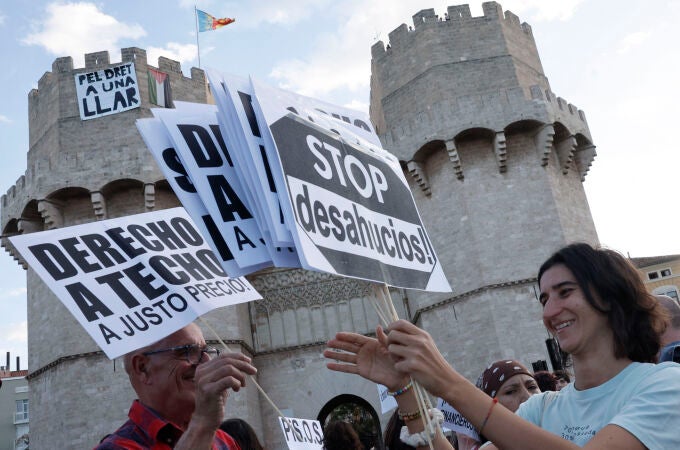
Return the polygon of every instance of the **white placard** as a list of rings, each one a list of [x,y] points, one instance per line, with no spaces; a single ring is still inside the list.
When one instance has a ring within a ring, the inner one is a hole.
[[[475,440],[479,441],[479,434],[473,425],[454,408],[449,404],[440,398],[438,401],[437,408],[441,410],[444,416],[444,421],[443,425],[455,432],[463,434]]]
[[[224,239],[214,220],[207,210],[200,197],[194,184],[183,165],[165,128],[160,119],[149,118],[137,120],[136,124],[147,146],[153,155],[167,180],[180,201],[208,242],[215,255],[219,258],[223,268],[231,276],[241,276],[263,268],[272,265],[268,262],[252,266],[240,267],[234,257],[233,250]]]
[[[450,286],[425,230],[398,160],[371,141],[375,135],[357,124],[364,123],[358,119],[338,120],[324,113],[314,115],[307,109],[304,118],[290,104],[293,100],[270,87],[254,82],[257,101],[256,114],[259,122],[267,122],[265,145],[272,148],[270,162],[277,160],[280,167],[272,169],[287,222],[295,224],[293,235],[303,268],[385,283],[392,286],[450,293]]]
[[[28,263],[73,315],[106,354],[111,359],[155,342],[192,322],[199,316],[219,307],[260,299],[261,295],[243,278],[229,278],[184,209],[174,208],[13,237],[9,239]]]
[[[279,417],[279,422],[282,429],[285,440],[290,450],[323,450],[323,431],[320,422],[316,420],[293,418],[283,418]]]
[[[216,102],[220,111],[219,118],[223,119],[219,124],[225,128],[225,139],[234,151],[235,158],[239,161],[238,167],[241,171],[245,183],[262,204],[262,220],[265,224],[266,229],[270,230],[273,242],[278,246],[294,246],[294,241],[282,212],[276,186],[266,152],[265,145],[255,114],[253,105],[254,99],[253,89],[249,80],[242,78],[213,71],[208,72]]]
[[[176,102],[177,110],[152,110],[162,120],[182,167],[227,245],[238,267],[246,272],[268,262],[277,267],[297,267],[402,287],[437,292],[450,292],[451,288],[425,229],[398,159],[383,149],[367,114],[264,85],[252,80],[250,85],[236,77],[210,72],[217,107]],[[189,208],[194,221],[200,222],[203,216]]]
[[[388,389],[385,385],[377,384],[378,394],[381,406],[381,413],[384,414],[394,409],[398,406],[396,401],[394,397],[388,394]]]
[[[234,167],[234,160],[224,141],[216,116],[216,107],[212,105],[192,105],[192,111],[183,114],[182,110],[162,109],[154,109],[153,113],[162,120],[175,146],[176,152],[189,174],[200,197],[232,252],[235,259],[240,267],[247,267],[267,263],[271,261],[267,247],[242,183]]]
[[[134,63],[130,62],[97,71],[74,74],[77,97],[81,120],[87,120],[118,113],[136,108],[141,107],[140,94]]]

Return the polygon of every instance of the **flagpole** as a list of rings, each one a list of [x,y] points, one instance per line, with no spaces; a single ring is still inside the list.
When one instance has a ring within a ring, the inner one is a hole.
[[[198,56],[198,66],[199,70],[201,68],[200,55],[199,31],[198,27],[198,24],[197,9],[195,4],[195,13],[196,33],[197,48]]]

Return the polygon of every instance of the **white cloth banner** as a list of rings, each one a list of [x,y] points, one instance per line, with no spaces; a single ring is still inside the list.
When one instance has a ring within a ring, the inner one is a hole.
[[[444,426],[455,432],[463,434],[477,441],[480,439],[477,431],[473,425],[454,408],[449,404],[440,398],[438,401],[437,408],[441,410],[444,416],[444,421],[443,426]]]
[[[216,308],[262,298],[244,278],[229,278],[184,209],[174,208],[13,237],[9,239],[28,263],[75,317],[105,353],[112,359],[157,341],[192,322],[198,317]]]
[[[81,120],[87,120],[118,113],[136,108],[141,107],[140,94],[134,63],[130,62],[94,72],[85,72],[74,75],[77,98]]]
[[[293,418],[285,418],[279,417],[279,422],[282,429],[285,440],[290,450],[323,450],[323,432],[320,422],[316,420]]]

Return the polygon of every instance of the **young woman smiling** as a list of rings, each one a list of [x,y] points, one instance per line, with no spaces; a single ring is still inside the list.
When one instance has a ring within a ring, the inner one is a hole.
[[[343,357],[339,360],[351,363],[340,370],[337,364],[328,364],[331,369],[371,376],[372,372],[363,362],[381,360],[384,370],[386,354],[393,363],[393,369],[416,380],[432,394],[446,400],[495,444],[485,448],[536,450],[577,448],[631,450],[680,448],[680,365],[672,363],[652,364],[659,349],[659,337],[667,324],[665,314],[656,301],[646,290],[636,271],[624,257],[611,250],[594,248],[587,244],[573,244],[559,250],[542,265],[538,273],[544,324],[558,338],[561,348],[571,354],[576,381],[560,391],[534,395],[519,407],[517,414],[496,406],[496,402],[455,371],[441,355],[429,334],[409,322],[401,320],[390,325],[387,336],[378,329],[379,346],[373,346],[372,358],[365,354],[362,358]],[[362,353],[361,345],[354,343],[349,355]],[[332,351],[326,351],[329,357],[338,356]],[[451,448],[441,444],[437,449]]]

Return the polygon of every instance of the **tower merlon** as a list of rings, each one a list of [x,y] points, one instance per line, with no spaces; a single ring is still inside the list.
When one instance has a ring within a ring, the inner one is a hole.
[[[110,64],[110,59],[109,52],[107,50],[85,54],[85,69],[98,69],[102,67],[106,66]]]
[[[71,72],[74,68],[73,64],[73,60],[71,56],[63,57],[56,58],[52,65],[52,72],[55,73]]]
[[[424,25],[425,23],[438,22],[438,17],[435,13],[434,8],[424,9],[412,16],[414,27],[417,29]]]
[[[485,2],[483,6],[484,16],[473,17],[468,4],[449,6],[444,19],[436,14],[433,8],[422,10],[412,16],[413,28],[409,27],[404,23],[388,34],[389,40],[386,49],[403,49],[409,44],[411,39],[415,39],[424,29],[431,27],[451,27],[453,31],[470,27],[479,28],[487,21],[495,21],[511,29],[518,29],[533,40],[533,35],[531,26],[525,22],[521,23],[519,17],[510,11],[503,13],[501,5],[495,2]],[[372,47],[372,57],[375,59],[386,53],[385,44],[379,40]]]
[[[471,14],[470,8],[468,4],[463,4],[465,5],[448,6],[447,10],[448,20],[468,19],[472,17]]]

